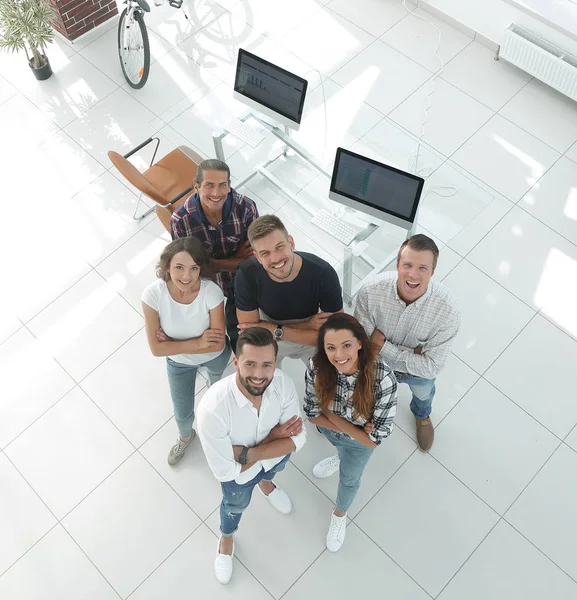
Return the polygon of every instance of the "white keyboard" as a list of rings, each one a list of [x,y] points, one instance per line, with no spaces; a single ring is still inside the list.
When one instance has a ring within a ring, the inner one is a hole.
[[[239,119],[234,119],[225,125],[225,130],[234,135],[242,141],[253,147],[257,147],[264,138],[264,135],[254,129]]]
[[[318,227],[335,237],[339,241],[345,245],[349,245],[354,239],[358,232],[346,223],[339,217],[325,210],[321,210],[312,218],[311,222]]]

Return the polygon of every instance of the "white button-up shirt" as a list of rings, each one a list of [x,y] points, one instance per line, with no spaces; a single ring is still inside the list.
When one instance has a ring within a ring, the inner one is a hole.
[[[263,394],[261,406],[258,412],[253,405],[241,392],[236,381],[236,373],[212,385],[202,398],[197,415],[197,428],[200,440],[209,465],[216,479],[222,482],[235,480],[239,485],[250,481],[263,469],[267,472],[282,460],[284,456],[258,461],[250,468],[241,473],[241,464],[236,462],[233,453],[233,445],[253,447],[263,441],[274,427],[280,423],[284,423],[294,416],[300,416],[299,404],[294,383],[289,377],[277,369],[270,384]],[[306,435],[304,427],[301,433],[292,437],[297,452],[306,442]]]
[[[397,286],[398,276],[396,272],[386,272],[362,287],[357,296],[354,314],[370,337],[376,328],[384,334],[386,341],[381,351],[381,356],[394,371],[433,380],[443,368],[449,355],[452,343],[458,332],[460,324],[460,314],[453,296],[443,285],[431,280],[425,293],[420,298],[408,305],[399,297]],[[422,346],[422,354],[415,354],[413,350],[418,346]]]

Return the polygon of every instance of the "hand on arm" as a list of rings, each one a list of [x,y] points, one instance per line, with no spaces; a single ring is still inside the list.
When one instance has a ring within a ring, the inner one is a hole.
[[[326,418],[343,432],[362,444],[370,448],[375,448],[376,444],[369,438],[369,433],[363,427],[357,426],[329,411],[322,413]]]

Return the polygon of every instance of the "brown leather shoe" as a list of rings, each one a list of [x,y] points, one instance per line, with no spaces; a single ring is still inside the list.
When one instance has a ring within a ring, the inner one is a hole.
[[[429,451],[433,444],[434,438],[434,428],[431,422],[430,417],[423,419],[416,419],[416,432],[418,445],[421,451],[425,452]]]

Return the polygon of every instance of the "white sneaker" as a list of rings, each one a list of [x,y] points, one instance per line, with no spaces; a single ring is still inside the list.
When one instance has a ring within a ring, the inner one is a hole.
[[[313,475],[318,478],[325,478],[330,476],[339,470],[340,464],[340,460],[337,454],[333,456],[329,457],[322,460],[315,465],[313,469]]]
[[[287,493],[279,487],[275,485],[275,489],[267,496],[262,490],[259,484],[256,485],[263,496],[268,499],[269,503],[279,512],[283,514],[289,514],[292,510],[292,503]]]
[[[170,466],[174,466],[178,464],[183,458],[187,449],[194,440],[196,436],[195,430],[193,429],[190,437],[187,442],[183,442],[179,436],[177,442],[171,449],[168,456],[168,463]]]
[[[331,520],[326,540],[326,547],[331,552],[337,552],[341,547],[345,539],[346,531],[346,514],[341,517],[336,516],[333,511],[331,516]]]
[[[234,541],[233,542],[232,555],[226,555],[220,554],[220,545],[222,536],[220,536],[217,543],[217,551],[214,566],[215,575],[218,582],[222,584],[228,584],[231,579],[233,571]]]

